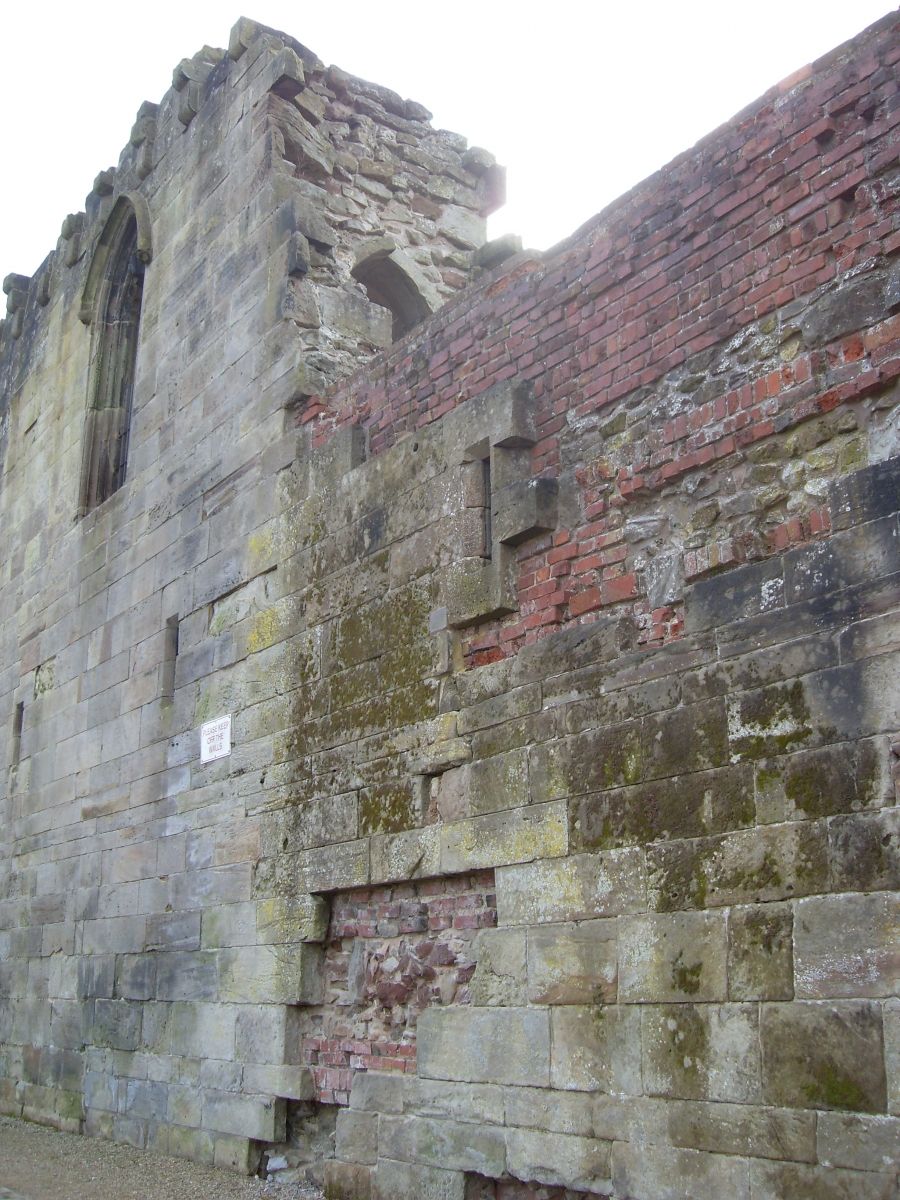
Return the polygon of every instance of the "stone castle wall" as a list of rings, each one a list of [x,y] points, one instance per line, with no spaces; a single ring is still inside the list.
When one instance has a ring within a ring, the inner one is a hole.
[[[564,1197],[886,1197],[894,1194],[900,1091],[896,945],[900,454],[896,17],[889,17],[768,95],[544,256],[484,242],[483,217],[501,199],[502,175],[489,155],[430,125],[422,107],[329,67],[296,41],[242,20],[228,49],[182,61],[160,106],[144,105],[116,172],[104,172],[36,277],[9,276],[0,357],[5,389],[0,429],[0,728],[4,729],[0,1097],[3,1111],[245,1170],[325,1178],[332,1200],[529,1200]],[[112,216],[124,202],[143,213],[147,257],[125,484],[84,516],[76,516],[97,321],[91,305]],[[199,726],[231,714],[231,755],[201,763]]]

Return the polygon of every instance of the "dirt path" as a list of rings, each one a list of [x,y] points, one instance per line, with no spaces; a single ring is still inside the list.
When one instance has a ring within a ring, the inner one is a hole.
[[[15,1119],[0,1117],[0,1200],[321,1200],[323,1193],[296,1185],[269,1184],[179,1159],[160,1156],[124,1145],[59,1132]]]

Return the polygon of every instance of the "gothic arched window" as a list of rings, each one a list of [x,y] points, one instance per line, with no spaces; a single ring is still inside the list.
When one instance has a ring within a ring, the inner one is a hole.
[[[100,237],[90,269],[81,307],[81,319],[92,326],[88,402],[84,434],[79,510],[80,516],[102,503],[120,487],[125,479],[145,268],[150,259],[149,214],[143,196],[120,196]]]

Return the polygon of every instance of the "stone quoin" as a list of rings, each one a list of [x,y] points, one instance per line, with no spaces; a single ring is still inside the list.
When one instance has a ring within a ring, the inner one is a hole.
[[[328,1200],[850,1200],[896,1196],[900,1095],[897,904],[900,766],[900,273],[899,18],[892,14],[771,91],[549,251],[536,254],[511,237],[485,242],[485,218],[503,202],[505,176],[490,154],[432,125],[423,106],[329,66],[294,38],[241,18],[228,45],[181,61],[161,102],[142,104],[117,167],[103,171],[34,277],[7,275],[0,341],[0,1112],[242,1171],[324,1183]]]

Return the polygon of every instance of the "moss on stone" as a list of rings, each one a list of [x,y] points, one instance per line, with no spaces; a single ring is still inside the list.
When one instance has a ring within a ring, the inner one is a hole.
[[[803,1093],[813,1106],[858,1111],[868,1111],[869,1103],[865,1093],[855,1081],[839,1071],[830,1063],[825,1063],[813,1069],[814,1081],[804,1086]]]

